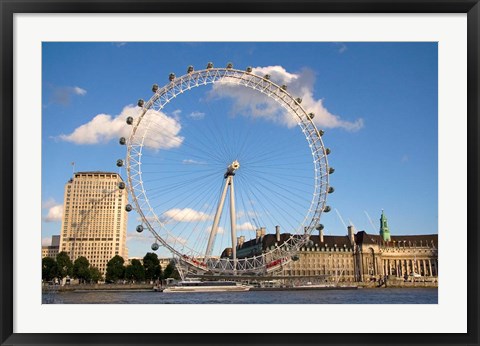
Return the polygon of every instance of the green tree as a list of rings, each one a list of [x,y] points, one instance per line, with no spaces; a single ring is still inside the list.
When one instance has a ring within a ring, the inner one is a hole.
[[[117,255],[116,255],[107,263],[106,272],[106,281],[109,282],[115,282],[119,280],[124,278],[125,273],[124,260],[121,256]]]
[[[90,264],[87,258],[82,256],[76,259],[73,265],[73,277],[79,279],[79,283],[84,283],[88,281],[90,281]]]
[[[165,279],[168,278],[180,279],[180,276],[177,270],[176,270],[174,261],[170,261],[163,273],[165,275],[163,275]]]
[[[144,281],[145,279],[145,269],[141,263],[138,259],[134,259],[130,262],[132,263],[126,267],[125,272],[125,279],[129,280],[130,281]]]
[[[45,281],[49,281],[57,277],[57,265],[56,260],[50,257],[45,257],[43,258],[42,259],[42,279]]]
[[[143,265],[145,269],[145,279],[149,281],[152,280],[157,280],[162,278],[162,271],[159,260],[157,254],[153,253],[148,253],[144,256],[143,261]]]
[[[96,283],[97,283],[103,279],[103,276],[99,269],[95,267],[91,266],[90,267],[89,269],[90,273],[90,281]]]
[[[57,275],[60,280],[61,280],[67,276],[71,276],[72,274],[73,264],[69,256],[66,252],[62,251],[56,256],[57,270]]]

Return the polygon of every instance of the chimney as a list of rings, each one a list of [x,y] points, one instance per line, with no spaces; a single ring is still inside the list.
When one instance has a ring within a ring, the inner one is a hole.
[[[261,236],[267,235],[266,234],[266,228],[264,227],[262,227],[260,228],[261,232]]]
[[[351,245],[354,245],[355,241],[354,236],[354,226],[352,225],[350,225],[347,227],[348,231],[348,236],[350,240]]]
[[[257,229],[256,230],[256,237],[257,243],[261,235],[261,229],[259,228]]]
[[[324,239],[323,228],[319,230],[319,238],[321,243],[325,242],[324,241]]]
[[[310,236],[308,232],[308,227],[304,227],[304,233],[307,239],[309,240],[310,238]]]
[[[275,225],[276,235],[276,242],[278,242],[279,244],[280,240],[280,227],[278,224],[276,227]]]

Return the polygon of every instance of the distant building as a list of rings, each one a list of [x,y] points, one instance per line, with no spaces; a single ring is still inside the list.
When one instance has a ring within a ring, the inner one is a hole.
[[[297,255],[297,260],[288,262],[276,275],[280,275],[296,277],[313,277],[318,276],[330,281],[344,281],[355,282],[378,280],[387,277],[411,280],[413,277],[438,278],[438,234],[420,235],[390,236],[386,217],[382,211],[380,231],[378,235],[372,235],[362,231],[355,233],[354,227],[349,225],[347,235],[343,236],[334,236],[324,235],[321,229],[317,235],[310,235],[308,245],[301,248]],[[245,242],[243,237],[239,237],[237,243],[237,257],[242,258],[260,255],[281,245],[292,236],[288,233],[281,234],[278,226],[275,234],[266,234],[265,229],[258,229],[256,238]],[[232,257],[232,252],[231,248],[226,248],[220,257]]]
[[[143,266],[143,257],[130,257],[126,260],[125,261],[124,266],[130,265],[132,264],[132,260],[136,260],[140,261],[140,262]]]
[[[59,252],[60,236],[61,235],[53,235],[51,238],[51,245],[46,246],[42,246],[42,258],[48,257],[55,258]]]
[[[118,186],[125,183],[118,173],[92,171],[94,172],[78,172],[65,184],[64,201],[64,210],[61,229],[60,250],[68,253],[72,261],[82,256],[86,257],[91,265],[98,268],[105,275],[107,262],[117,254],[125,259],[129,259],[126,245],[127,213],[125,209],[127,202],[127,190]]]
[[[165,270],[165,269],[172,260],[173,262],[173,258],[167,258],[159,257],[159,260],[162,271]]]

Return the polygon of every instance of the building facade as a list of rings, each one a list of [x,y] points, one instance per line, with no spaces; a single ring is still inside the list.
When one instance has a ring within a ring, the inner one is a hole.
[[[388,227],[387,219],[383,212],[380,221],[380,230],[378,235],[369,234],[364,231],[355,232],[354,226],[349,226],[345,236],[337,236],[325,235],[323,230],[318,231],[318,235],[310,234],[308,245],[301,248],[292,261],[288,262],[274,275],[306,278],[310,281],[316,277],[321,281],[338,282],[363,282],[383,280],[387,278],[392,279],[408,280],[421,279],[436,280],[438,276],[438,234],[419,235],[392,236]],[[260,255],[280,245],[292,236],[288,233],[280,234],[278,225],[275,234],[269,234],[263,229],[257,230],[257,237],[246,242],[240,236],[237,241],[237,256],[240,258]],[[222,257],[231,257],[232,250],[227,248],[223,252]]]
[[[53,258],[55,259],[58,253],[59,253],[60,235],[53,235],[51,238],[51,245],[46,246],[42,246],[42,258],[48,257]]]
[[[123,180],[117,173],[92,171],[94,172],[78,172],[65,184],[64,201],[64,212],[63,212],[59,250],[68,253],[72,261],[82,256],[87,258],[90,264],[105,274],[108,261],[117,254],[127,260],[128,254],[126,244],[127,222],[128,214],[125,209],[127,202],[127,190],[119,187]]]

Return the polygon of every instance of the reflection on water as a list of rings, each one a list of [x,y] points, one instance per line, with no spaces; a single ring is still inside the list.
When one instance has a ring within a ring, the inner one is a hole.
[[[52,299],[52,295],[42,294],[42,304],[163,304],[438,304],[438,288],[420,288],[406,289],[387,288],[385,289],[332,290],[308,291],[263,291],[241,292],[193,293],[167,293],[130,291],[114,292],[110,291],[74,292],[57,293]]]

